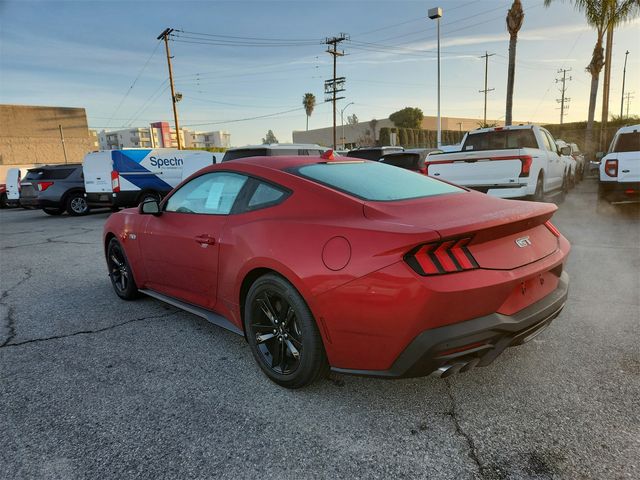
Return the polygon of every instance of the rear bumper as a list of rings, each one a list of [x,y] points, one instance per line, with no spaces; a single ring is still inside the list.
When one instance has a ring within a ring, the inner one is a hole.
[[[121,192],[115,193],[109,192],[89,193],[85,193],[85,197],[90,206],[115,207],[119,207],[123,208],[135,206],[138,204],[137,199],[141,192],[139,191],[134,191],[130,192]]]
[[[599,182],[599,197],[612,203],[640,203],[640,182]]]
[[[38,197],[21,197],[19,201],[19,206],[26,208],[34,208],[38,209],[47,208],[61,208],[62,206],[59,201],[40,198]]]
[[[563,271],[557,289],[539,301],[510,316],[496,313],[467,321],[425,331],[415,337],[398,357],[390,369],[382,371],[333,368],[336,372],[385,378],[404,378],[425,376],[437,371],[445,375],[461,371],[465,371],[473,367],[488,365],[508,347],[525,343],[543,331],[561,312],[567,300],[569,285],[569,275]]]

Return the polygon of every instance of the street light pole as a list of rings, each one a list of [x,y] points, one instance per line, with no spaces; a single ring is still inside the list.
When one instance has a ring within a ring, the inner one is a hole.
[[[625,59],[623,73],[622,91],[620,117],[622,120],[623,116],[624,99],[625,95],[625,88],[626,72],[627,58],[629,53],[628,49],[625,54]]]
[[[436,7],[428,10],[428,17],[433,20],[437,20],[437,147],[441,147],[441,80],[440,57],[440,19],[443,14],[443,9],[440,7]]]
[[[340,112],[341,118],[342,138],[342,148],[344,151],[345,147],[345,140],[344,121],[343,114],[347,107],[353,104],[355,102],[351,102],[341,109],[341,114]]]

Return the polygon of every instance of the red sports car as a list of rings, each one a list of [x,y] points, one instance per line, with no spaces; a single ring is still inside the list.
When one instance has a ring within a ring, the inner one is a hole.
[[[443,376],[491,363],[506,347],[523,343],[542,331],[562,311],[567,297],[569,277],[562,269],[571,245],[549,221],[557,207],[550,204],[498,199],[383,163],[346,158],[294,157],[253,157],[206,167],[180,184],[160,203],[152,200],[110,216],[104,228],[104,245],[109,272],[116,294],[130,300],[140,292],[185,309],[245,337],[259,366],[272,381],[289,388],[305,386],[329,371],[384,377],[414,377],[436,372]]]

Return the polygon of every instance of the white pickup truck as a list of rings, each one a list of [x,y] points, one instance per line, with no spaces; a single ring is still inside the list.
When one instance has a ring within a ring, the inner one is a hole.
[[[503,198],[519,198],[528,197],[540,201],[547,194],[568,189],[568,183],[566,163],[561,158],[562,153],[566,155],[570,152],[561,152],[551,134],[544,128],[534,125],[521,125],[504,127],[484,128],[468,132],[463,139],[460,153],[431,154],[426,163],[427,175]]]
[[[612,203],[635,203],[640,202],[640,124],[620,128],[617,132],[606,155],[601,159],[599,177],[599,198],[604,201],[608,201]]]

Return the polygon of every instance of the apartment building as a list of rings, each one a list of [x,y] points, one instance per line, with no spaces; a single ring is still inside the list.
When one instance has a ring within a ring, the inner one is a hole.
[[[109,150],[127,148],[177,148],[177,138],[175,130],[171,128],[168,122],[154,122],[148,127],[141,127],[112,131],[102,130],[99,134],[99,144],[101,150]],[[221,131],[201,132],[185,129],[180,129],[180,139],[184,148],[228,148],[230,144],[230,133]]]

